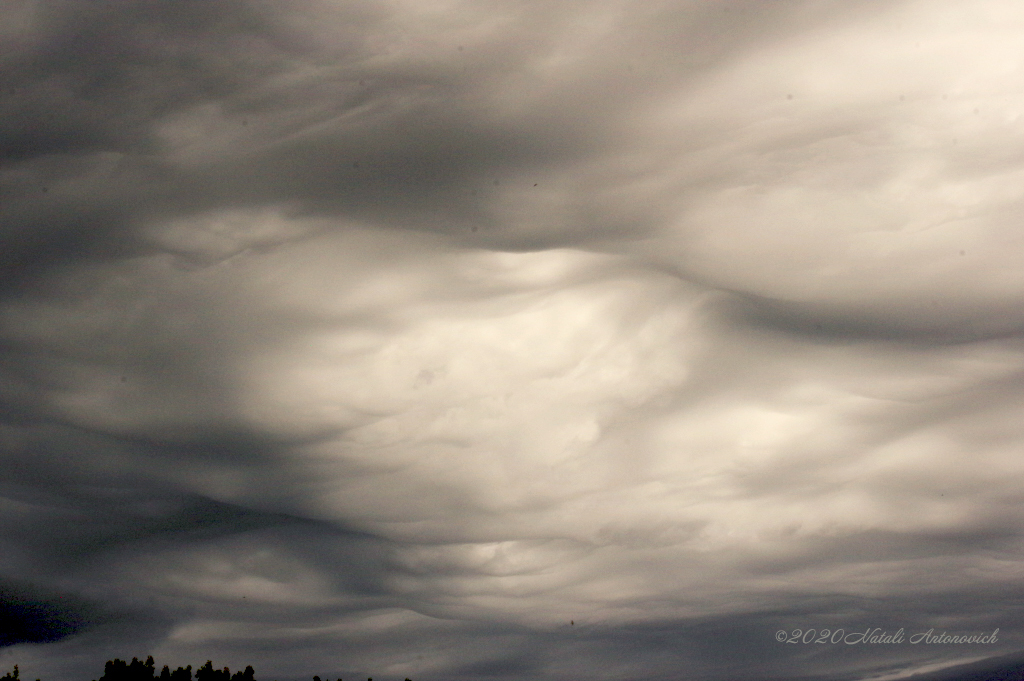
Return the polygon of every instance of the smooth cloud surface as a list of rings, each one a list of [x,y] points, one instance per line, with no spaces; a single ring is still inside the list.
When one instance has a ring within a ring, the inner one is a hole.
[[[1020,650],[1022,583],[1020,545],[1023,282],[1020,266],[1023,11],[1012,3],[591,2],[39,3],[1,4],[0,147],[0,348],[0,591],[11,630],[0,658],[49,681],[80,678],[109,658],[150,654],[169,664],[253,665],[263,679],[364,674],[386,679],[893,678]],[[994,645],[791,645],[775,641],[776,630],[865,630],[1001,632]]]

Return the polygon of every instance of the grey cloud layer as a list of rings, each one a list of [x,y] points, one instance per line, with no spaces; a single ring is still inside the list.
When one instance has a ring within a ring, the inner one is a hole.
[[[412,2],[8,3],[1,6],[0,150],[0,407],[0,584],[19,632],[2,654],[43,679],[73,679],[111,657],[149,653],[172,664],[255,664],[261,678],[369,673],[376,678],[857,678],[901,673],[1020,649],[1021,309],[1019,264],[1020,10],[996,1],[969,11],[952,3]],[[998,647],[789,647],[774,640],[778,628],[1002,630]],[[32,617],[18,603],[47,603]]]

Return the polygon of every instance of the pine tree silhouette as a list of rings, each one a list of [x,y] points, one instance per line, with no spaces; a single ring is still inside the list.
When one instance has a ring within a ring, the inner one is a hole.
[[[18,681],[19,677],[19,669],[18,665],[14,665],[13,672],[8,672],[2,677],[0,677],[0,681]]]

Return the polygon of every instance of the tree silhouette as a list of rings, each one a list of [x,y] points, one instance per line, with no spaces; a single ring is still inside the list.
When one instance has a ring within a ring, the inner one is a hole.
[[[192,666],[189,665],[184,668],[179,666],[175,671],[170,674],[170,681],[192,681]]]
[[[180,667],[171,671],[168,665],[164,665],[157,676],[152,655],[143,662],[133,657],[130,664],[118,658],[105,662],[104,672],[98,681],[193,681],[192,666]],[[218,670],[214,668],[210,659],[195,671],[195,681],[256,681],[253,666],[246,666],[245,669],[231,674],[228,667]],[[0,677],[0,681],[22,681],[19,677],[19,667],[14,665],[13,670]],[[321,681],[320,676],[314,676],[312,681]],[[373,681],[371,676],[367,681]]]
[[[106,662],[103,675],[99,681],[154,681],[155,671],[153,658],[150,656],[143,662],[133,657],[130,664],[118,658]]]
[[[191,665],[184,668],[180,667],[172,672],[166,664],[162,669],[158,678],[155,672],[155,666],[152,656],[148,656],[145,662],[141,662],[136,657],[129,664],[118,658],[106,662],[103,676],[97,681],[192,681],[192,669]]]
[[[195,681],[231,681],[231,675],[228,667],[225,667],[221,670],[214,669],[212,665],[212,661],[208,660],[203,666],[196,671],[195,676]]]

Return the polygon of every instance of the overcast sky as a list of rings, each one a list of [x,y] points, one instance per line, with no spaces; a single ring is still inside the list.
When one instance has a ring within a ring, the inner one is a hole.
[[[254,666],[259,681],[323,677],[440,680],[883,679],[1024,651],[1024,228],[1024,4],[996,1],[365,0],[0,1],[0,623],[0,672],[18,663],[25,678],[62,681],[97,679],[107,658],[153,655],[159,665]],[[863,631],[905,629],[903,644],[791,644],[775,640],[796,630]],[[994,643],[910,644],[915,633],[984,634],[1000,629]]]

